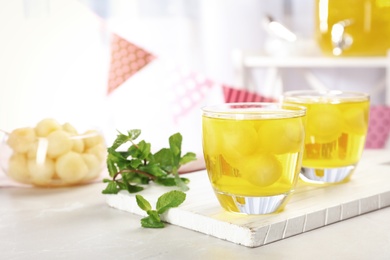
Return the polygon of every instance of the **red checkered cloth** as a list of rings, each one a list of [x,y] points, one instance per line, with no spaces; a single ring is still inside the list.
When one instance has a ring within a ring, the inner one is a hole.
[[[222,86],[224,95],[224,98],[226,103],[240,102],[276,102],[277,100],[273,98],[260,95],[260,94],[241,89],[239,89],[227,86]]]
[[[371,106],[370,111],[368,130],[366,141],[365,148],[372,149],[381,149],[385,147],[387,139],[388,139],[390,131],[390,107],[383,105],[378,105],[374,106]]]

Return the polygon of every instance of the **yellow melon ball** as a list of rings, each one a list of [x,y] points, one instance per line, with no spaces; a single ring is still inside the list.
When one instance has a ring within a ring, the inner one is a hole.
[[[31,145],[33,144],[36,139],[36,137],[34,129],[30,127],[27,127],[23,128],[19,128],[12,131],[9,136],[7,140],[7,143],[15,152],[20,153],[25,153],[29,150]]]
[[[82,140],[83,139],[78,137],[80,136],[72,136],[74,137],[70,137],[71,143],[72,143],[71,148],[71,150],[79,153],[83,153],[85,149],[84,141]]]
[[[289,119],[282,119],[264,120],[260,126],[258,130],[258,151],[266,153],[282,154],[285,153],[293,153],[297,152],[302,149],[304,134],[304,127],[302,119],[298,118],[293,118]]]
[[[338,139],[342,132],[343,118],[341,113],[339,109],[335,105],[329,104],[320,104],[307,110],[307,136],[306,140],[314,140],[315,143],[327,143],[332,142]]]
[[[104,161],[106,160],[107,152],[106,146],[103,144],[98,144],[86,150],[86,153],[95,155],[100,161]]]
[[[38,139],[34,141],[30,146],[27,152],[26,151],[27,158],[35,158],[37,154],[38,143]]]
[[[31,181],[29,181],[30,177],[29,171],[27,165],[27,159],[25,155],[26,154],[17,153],[13,153],[9,159],[8,168],[8,172],[7,172],[10,177],[18,182],[27,184]]]
[[[223,142],[221,133],[224,128],[224,125],[222,120],[217,119],[213,119],[206,117],[203,118],[202,129],[202,141],[203,147],[205,154],[206,154],[213,157],[214,158],[221,153],[221,152],[223,148]]]
[[[35,131],[37,136],[41,137],[45,137],[49,135],[52,132],[62,129],[62,127],[55,119],[47,118],[46,118],[37,123],[37,124],[35,127]]]
[[[53,160],[49,158],[45,158],[44,160],[37,160],[37,158],[32,158],[34,159],[29,159],[27,164],[31,177],[31,182],[36,185],[47,186],[45,185],[50,185],[50,184],[55,173],[54,161]]]
[[[56,161],[55,168],[58,177],[66,183],[70,184],[74,184],[78,183],[88,175],[89,170],[87,165],[80,154],[72,151],[58,157]]]
[[[267,154],[258,154],[247,157],[239,167],[240,174],[247,180],[254,185],[262,187],[271,185],[277,181],[281,176],[283,172],[283,168],[281,163],[275,156]]]
[[[48,135],[47,137],[48,143],[47,155],[51,158],[56,158],[61,155],[66,153],[70,150],[72,146],[72,142],[69,137],[69,134],[62,130],[56,130]]]
[[[41,161],[47,156],[48,145],[48,141],[47,138],[43,138],[39,137],[41,138],[37,138],[35,142],[31,146],[28,152],[27,153],[27,157],[28,159],[37,158]]]
[[[96,178],[100,173],[102,169],[102,161],[100,160],[93,154],[83,153],[85,154],[81,154],[81,155],[89,170],[89,172],[85,177],[84,179],[86,180],[90,180]]]
[[[78,133],[75,127],[71,124],[67,122],[68,123],[64,123],[62,126],[62,130],[63,130],[72,135],[77,135]]]
[[[239,163],[245,158],[256,151],[258,146],[257,143],[258,136],[255,128],[251,122],[247,121],[236,121],[231,124],[221,132],[223,143],[223,147],[222,154],[226,161],[234,167]]]
[[[343,111],[344,127],[345,128],[347,132],[351,132],[355,134],[362,135],[366,133],[368,126],[368,111],[362,108],[352,107]]]
[[[104,144],[104,139],[103,137],[98,131],[94,130],[88,130],[83,134],[84,138],[83,137],[84,144],[86,149],[93,147],[99,144]]]

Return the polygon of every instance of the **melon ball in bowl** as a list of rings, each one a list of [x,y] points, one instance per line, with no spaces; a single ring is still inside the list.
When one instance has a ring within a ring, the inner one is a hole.
[[[56,187],[77,185],[89,182],[99,177],[105,167],[106,155],[106,146],[104,137],[101,132],[93,128],[80,131],[77,127],[68,122],[61,123],[51,118],[47,118],[40,121],[35,125],[18,128],[4,134],[0,148],[2,168],[10,178],[20,183],[46,187]]]

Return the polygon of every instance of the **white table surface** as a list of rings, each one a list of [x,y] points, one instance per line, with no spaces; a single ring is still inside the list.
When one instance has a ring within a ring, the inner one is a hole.
[[[140,216],[135,215],[112,208],[107,205],[101,191],[105,186],[102,182],[71,188],[45,189],[18,187],[0,187],[0,259],[204,259],[350,259],[390,259],[390,207],[356,217],[257,248],[249,248],[169,224],[163,229],[145,229],[140,227]]]

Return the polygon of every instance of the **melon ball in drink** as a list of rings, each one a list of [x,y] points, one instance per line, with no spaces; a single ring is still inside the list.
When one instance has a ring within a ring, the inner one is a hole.
[[[307,113],[307,129],[306,142],[310,142],[314,139],[314,143],[327,143],[332,142],[338,139],[342,132],[342,126],[343,124],[342,119],[342,115],[339,109],[333,104],[316,104],[308,108]]]
[[[203,146],[206,154],[212,157],[215,157],[220,154],[223,148],[222,132],[224,128],[223,121],[224,120],[220,120],[211,118],[204,117],[206,118],[203,118]]]
[[[252,121],[247,120],[236,120],[238,121],[233,121],[226,126],[222,131],[223,145],[222,155],[228,163],[234,167],[236,167],[242,160],[246,160],[247,156],[251,155],[257,150],[258,144],[258,136],[255,128]]]
[[[239,169],[241,176],[247,180],[254,185],[262,187],[271,185],[277,181],[281,176],[283,171],[283,167],[280,161],[274,155],[266,154],[254,154],[256,155],[249,156],[246,160],[241,162]]]
[[[264,120],[264,122],[261,122],[260,126],[257,131],[258,135],[259,144],[258,149],[261,152],[276,154],[292,153],[299,152],[302,147],[304,134],[304,128],[303,123],[301,118],[292,118],[290,119],[282,119]]]
[[[359,135],[363,135],[366,133],[368,125],[368,119],[367,114],[364,108],[355,107],[352,107],[348,108],[343,111],[344,127],[348,133],[349,132]]]

